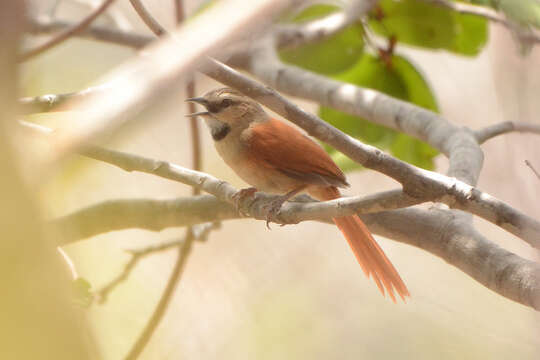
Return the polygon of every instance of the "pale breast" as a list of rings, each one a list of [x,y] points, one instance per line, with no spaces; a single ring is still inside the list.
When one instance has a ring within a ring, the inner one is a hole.
[[[247,183],[261,191],[271,193],[284,194],[302,185],[298,180],[293,179],[274,169],[269,168],[254,161],[252,156],[249,156],[248,150],[245,144],[245,137],[249,136],[248,129],[241,132],[232,131],[223,139],[214,143],[217,151],[227,165],[231,167],[238,176]]]

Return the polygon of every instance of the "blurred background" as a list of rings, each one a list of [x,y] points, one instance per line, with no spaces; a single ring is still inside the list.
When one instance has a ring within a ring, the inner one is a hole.
[[[267,230],[263,222],[246,219],[224,222],[221,229],[212,232],[207,242],[195,244],[184,275],[164,318],[141,357],[145,359],[278,359],[358,359],[539,359],[539,313],[495,294],[450,265],[424,251],[378,236],[378,241],[401,274],[413,295],[407,304],[395,304],[381,296],[374,284],[366,279],[338,230],[333,226],[311,222]],[[430,51],[398,46],[398,50],[420,69],[436,95],[441,112],[449,121],[475,129],[506,120],[538,123],[540,83],[540,49],[536,46],[527,57],[521,56],[510,33],[500,26],[490,25],[488,44],[477,57],[463,57],[443,51]],[[190,187],[144,174],[128,173],[103,163],[77,157],[70,160],[40,191],[44,214],[50,219],[107,199],[142,198],[167,199],[191,194]],[[122,359],[148,320],[165,285],[178,252],[172,250],[142,259],[126,282],[117,287],[105,305],[93,304],[86,311],[102,359]],[[72,39],[22,66],[22,96],[78,91],[92,84],[100,75],[136,54],[131,49],[86,40]],[[537,219],[540,213],[540,183],[523,161],[527,159],[540,170],[540,141],[532,135],[507,134],[483,144],[486,159],[478,187]],[[139,116],[149,118],[144,124],[126,128],[108,140],[108,147],[190,167],[191,161],[189,131],[182,91],[161,100]],[[183,236],[185,228],[156,232],[132,230],[103,234],[65,247],[79,272],[96,290],[117,275],[129,259],[125,250]],[[536,259],[536,253],[527,244],[486,221],[474,219],[479,230],[490,240],[525,258]],[[246,186],[217,156],[207,130],[203,127],[203,170],[240,188]],[[395,182],[373,171],[356,171],[348,174],[350,196],[395,188]],[[150,34],[125,0],[112,6],[127,29]],[[173,27],[172,2],[145,0],[150,11],[168,28]],[[84,16],[89,8],[65,0],[56,13],[61,18],[72,19]],[[69,116],[51,113],[37,116],[41,122],[52,126],[69,120]],[[199,74],[196,78],[197,94],[221,85]],[[32,1],[36,13],[49,11],[53,1]],[[436,171],[446,172],[447,160],[439,155],[436,159]],[[318,105],[298,100],[304,108],[315,112]],[[199,6],[198,1],[187,1],[188,13]]]

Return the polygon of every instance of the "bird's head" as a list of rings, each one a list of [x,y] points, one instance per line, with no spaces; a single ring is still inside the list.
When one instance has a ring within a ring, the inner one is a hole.
[[[243,95],[237,91],[229,88],[219,88],[208,92],[200,97],[185,99],[188,101],[197,103],[205,107],[206,111],[195,113],[187,116],[203,116],[208,123],[208,116],[232,127],[241,126],[247,126],[254,121],[261,121],[266,120],[267,116],[261,106],[255,101],[250,98]]]

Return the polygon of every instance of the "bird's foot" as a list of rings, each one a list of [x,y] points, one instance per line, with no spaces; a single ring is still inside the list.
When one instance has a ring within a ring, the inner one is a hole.
[[[237,212],[239,212],[241,216],[246,216],[250,215],[248,213],[243,211],[241,207],[242,203],[248,198],[253,198],[258,190],[254,187],[251,187],[247,188],[241,189],[235,193],[232,197],[233,202]]]
[[[273,199],[263,206],[264,211],[265,209],[266,215],[266,227],[271,230],[270,226],[270,222],[281,223],[278,219],[282,205],[291,197],[287,195],[283,195]],[[285,226],[282,223],[281,226]]]

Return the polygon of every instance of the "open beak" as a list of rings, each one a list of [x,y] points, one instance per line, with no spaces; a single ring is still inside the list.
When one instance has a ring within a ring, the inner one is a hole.
[[[197,103],[206,107],[208,105],[208,101],[205,98],[201,97],[195,97],[193,98],[189,98],[184,101],[188,102],[192,102]],[[184,116],[189,117],[193,117],[206,115],[210,115],[211,114],[207,111],[200,111],[202,112],[198,112],[190,114],[187,114]]]
[[[209,115],[211,114],[207,111],[202,111],[200,112],[196,112],[191,114],[187,114],[184,116],[189,117],[195,117],[200,116]]]

